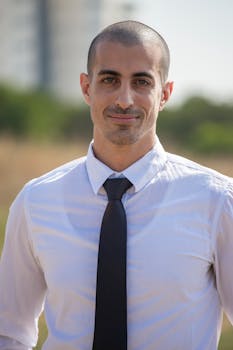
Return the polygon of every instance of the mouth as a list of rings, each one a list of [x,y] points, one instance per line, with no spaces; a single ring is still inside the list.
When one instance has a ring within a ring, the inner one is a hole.
[[[123,124],[125,125],[134,123],[139,117],[140,116],[129,114],[120,114],[116,113],[118,114],[112,114],[107,116],[111,121],[117,124]]]

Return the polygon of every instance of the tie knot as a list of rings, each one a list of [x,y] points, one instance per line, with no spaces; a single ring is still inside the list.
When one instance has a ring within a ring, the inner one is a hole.
[[[116,178],[112,179],[107,179],[103,185],[106,191],[108,196],[108,200],[121,200],[121,199],[123,195],[132,185],[132,183],[126,178]]]

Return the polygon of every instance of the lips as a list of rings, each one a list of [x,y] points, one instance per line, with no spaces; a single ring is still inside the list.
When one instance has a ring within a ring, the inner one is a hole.
[[[125,124],[134,122],[143,115],[142,111],[137,109],[128,108],[124,110],[118,107],[108,107],[104,112],[105,115],[113,121],[119,123],[125,123]]]
[[[123,125],[129,125],[136,122],[135,121],[138,119],[138,116],[126,114],[115,114],[111,115],[108,115],[108,117],[113,123]]]
[[[129,120],[138,118],[138,116],[137,115],[127,114],[109,114],[111,115],[107,115],[111,118],[116,119]]]

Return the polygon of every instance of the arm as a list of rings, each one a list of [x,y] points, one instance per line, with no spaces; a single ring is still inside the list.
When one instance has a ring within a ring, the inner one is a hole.
[[[11,208],[7,224],[5,241],[2,255],[0,263],[0,349],[23,350],[27,350],[36,345],[38,334],[38,319],[43,307],[46,288],[43,273],[33,253],[33,249],[30,239],[30,226],[27,219],[27,209],[25,206],[25,194],[26,190],[23,190],[16,199]]]
[[[25,347],[25,346],[17,341],[11,339],[7,337],[1,336],[0,334],[0,349],[3,350],[32,350],[32,348]]]
[[[215,260],[216,282],[218,291],[223,309],[232,325],[233,323],[233,183],[230,183],[228,191],[226,197],[224,201],[216,234],[215,247]]]

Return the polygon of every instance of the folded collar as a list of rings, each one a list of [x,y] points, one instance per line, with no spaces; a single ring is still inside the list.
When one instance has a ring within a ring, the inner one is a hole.
[[[167,156],[157,136],[155,145],[152,149],[141,158],[130,166],[122,171],[123,172],[118,173],[107,166],[95,157],[92,146],[93,145],[93,141],[90,143],[87,155],[86,166],[89,179],[94,192],[96,194],[100,191],[106,179],[112,176],[122,176],[126,177],[130,180],[133,185],[133,191],[136,192],[141,190],[147,183],[151,181],[154,176],[163,168],[167,159]]]

